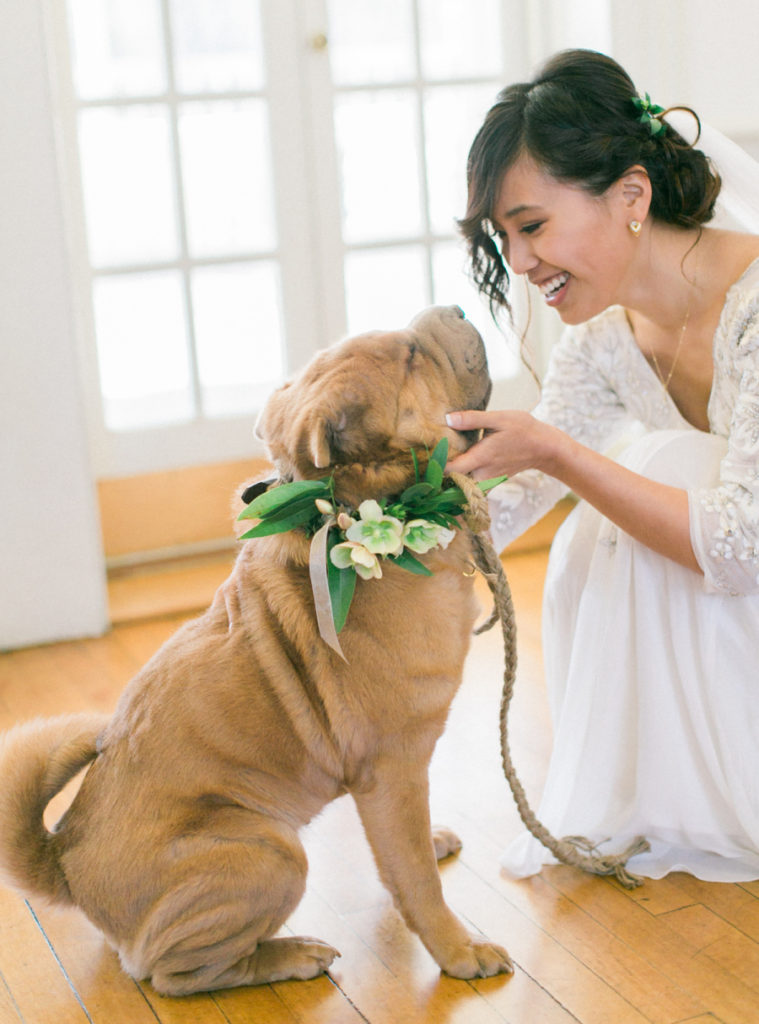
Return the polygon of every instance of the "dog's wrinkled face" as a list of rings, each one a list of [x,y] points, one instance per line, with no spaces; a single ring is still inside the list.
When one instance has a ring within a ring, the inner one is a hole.
[[[414,318],[406,329],[388,333],[374,332],[351,338],[318,354],[296,379],[275,392],[263,410],[256,429],[282,476],[301,478],[322,475],[326,467],[393,458],[394,454],[414,446],[433,446],[443,435],[449,438],[452,453],[467,448],[474,438],[445,426],[445,413],[460,409],[485,409],[492,388],[482,338],[458,306],[431,307]]]

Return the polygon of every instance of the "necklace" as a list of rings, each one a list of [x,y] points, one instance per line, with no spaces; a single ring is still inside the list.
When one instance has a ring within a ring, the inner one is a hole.
[[[665,379],[660,367],[653,348],[650,349],[650,359],[657,376],[661,383],[665,392],[669,393],[669,386],[676,368],[689,322],[693,300],[693,290],[696,286],[700,257],[700,250],[696,250],[698,239],[683,258],[683,263],[691,251],[695,250],[695,263],[692,280],[686,277],[691,286],[685,317],[680,330],[678,341],[669,371]]]
[[[650,357],[656,373],[665,391],[668,392],[670,383],[676,368],[676,367],[689,321],[691,310],[691,303],[689,302],[684,321],[680,329],[679,339],[671,365],[668,373],[666,379],[662,373],[657,359],[653,349],[650,350]]]

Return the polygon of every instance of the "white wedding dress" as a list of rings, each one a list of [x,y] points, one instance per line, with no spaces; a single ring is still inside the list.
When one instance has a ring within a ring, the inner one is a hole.
[[[551,551],[544,601],[545,670],[554,728],[554,747],[538,817],[556,837],[580,834],[600,844],[603,853],[621,852],[636,835],[648,838],[651,849],[630,859],[628,870],[654,879],[680,869],[712,882],[759,879],[759,264],[756,260],[728,292],[714,341],[714,379],[709,405],[710,434],[697,430],[686,422],[635,343],[623,309],[613,308],[586,324],[567,330],[555,349],[537,415],[642,474],[689,491],[692,544],[704,577],[646,549],[582,501],[560,528]],[[566,491],[563,484],[530,470],[491,491],[492,536],[498,550],[543,515]],[[532,874],[554,858],[527,832],[509,845],[501,864],[516,878]]]

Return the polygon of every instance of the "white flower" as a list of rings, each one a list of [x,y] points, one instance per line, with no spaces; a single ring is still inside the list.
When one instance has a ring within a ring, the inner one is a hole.
[[[455,536],[455,531],[423,519],[416,519],[408,522],[405,526],[403,532],[403,543],[406,548],[417,553],[425,553],[436,547],[446,548]]]
[[[395,517],[384,515],[381,506],[374,500],[366,500],[361,503],[358,510],[360,520],[354,523],[346,532],[347,539],[362,545],[370,552],[377,555],[395,555],[400,553],[403,547],[403,524]]]
[[[325,499],[317,498],[315,500],[315,504],[319,512],[325,515],[331,515],[334,511],[332,504]]]
[[[366,548],[363,544],[352,541],[347,541],[335,545],[330,552],[330,560],[339,569],[352,568],[364,579],[382,578],[382,571],[377,556]]]

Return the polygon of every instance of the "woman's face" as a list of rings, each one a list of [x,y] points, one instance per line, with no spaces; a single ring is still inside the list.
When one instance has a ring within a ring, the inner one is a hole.
[[[595,197],[577,185],[558,182],[528,157],[522,155],[505,174],[501,184],[492,219],[501,243],[504,259],[514,273],[526,276],[540,291],[546,303],[557,311],[562,320],[569,324],[580,323],[621,301],[633,256],[635,239],[627,228],[634,215],[625,201],[620,183],[615,183],[602,197]]]

